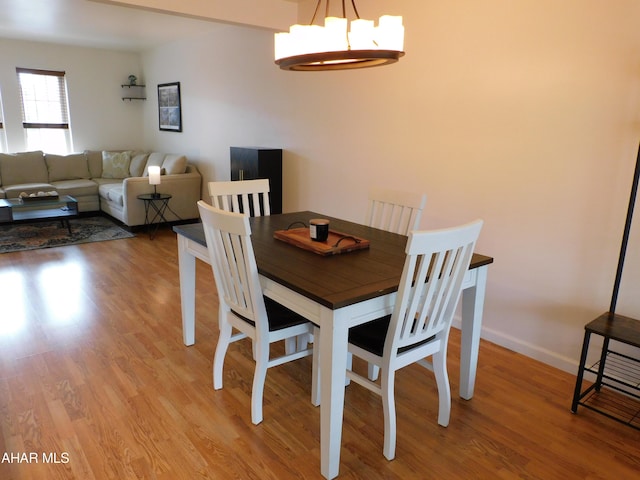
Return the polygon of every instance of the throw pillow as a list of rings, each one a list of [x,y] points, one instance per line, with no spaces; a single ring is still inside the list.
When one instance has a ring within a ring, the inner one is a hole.
[[[123,179],[130,176],[130,167],[131,157],[129,151],[119,152],[114,152],[102,151],[103,168],[102,175],[103,178]]]
[[[49,181],[52,182],[64,180],[83,179],[88,179],[90,176],[86,157],[84,153],[75,153],[77,154],[63,155],[45,154],[45,159],[49,174]]]
[[[130,175],[133,177],[140,177],[143,175],[144,171],[149,155],[148,153],[139,153],[132,156],[130,166]]]
[[[187,160],[185,156],[183,155],[167,154],[164,159],[162,167],[165,171],[167,175],[174,174],[181,174],[185,173]]]
[[[10,154],[0,153],[0,170],[2,174],[3,185],[14,185],[30,183],[48,183],[48,173],[46,164],[44,158],[44,154],[41,150],[40,151],[13,153]]]

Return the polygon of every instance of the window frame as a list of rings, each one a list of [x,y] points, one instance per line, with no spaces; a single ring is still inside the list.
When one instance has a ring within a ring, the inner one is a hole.
[[[72,148],[70,123],[69,120],[69,110],[66,80],[66,72],[64,71],[39,69],[16,67],[16,73],[18,81],[22,119],[22,125],[25,132],[25,140],[27,148],[35,148],[30,144],[28,130],[38,130],[43,132],[47,130],[65,130],[64,139],[64,148],[68,153]],[[26,87],[21,79],[21,74],[36,75],[41,75],[44,77],[54,77],[57,81],[57,96],[54,94],[45,98],[29,99],[26,93]],[[44,121],[33,121],[33,118],[27,118],[32,115],[29,107],[33,107],[37,113],[36,102],[43,100],[48,103],[57,104],[58,109],[55,113],[62,120],[58,122]],[[47,148],[41,145],[41,148]]]

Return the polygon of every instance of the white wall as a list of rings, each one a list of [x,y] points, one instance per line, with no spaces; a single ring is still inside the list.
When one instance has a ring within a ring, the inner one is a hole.
[[[57,70],[65,71],[69,96],[70,120],[74,152],[87,149],[142,147],[143,111],[142,101],[126,102],[121,100],[120,84],[127,83],[128,74],[134,74],[140,77],[140,54],[116,51],[0,39],[0,91],[2,96],[5,125],[8,142],[7,151],[21,151],[25,149],[16,67]]]
[[[148,80],[148,102],[145,115],[145,142],[160,151],[183,152],[198,165],[205,180],[229,180],[229,146],[258,146],[287,148],[289,134],[282,131],[290,121],[289,115],[292,105],[287,86],[289,78],[282,76],[272,61],[272,34],[251,28],[226,25],[213,26],[211,33],[160,47],[143,55],[143,69]],[[157,84],[180,82],[182,107],[183,133],[160,131],[158,125]],[[296,205],[290,200],[288,205],[290,209]]]
[[[211,32],[142,53],[140,72],[135,55],[65,47],[26,46],[0,40],[0,83],[7,110],[7,84],[14,80],[15,65],[65,69],[73,81],[72,119],[78,148],[139,146],[169,152],[184,152],[200,167],[205,181],[229,179],[229,147],[255,145],[285,149],[285,211],[309,209],[357,221],[365,216],[367,187],[378,185],[428,192],[428,201],[422,228],[447,226],[480,217],[486,221],[477,250],[496,258],[490,268],[483,337],[574,373],[585,323],[608,309],[640,133],[639,102],[640,3],[635,0],[521,0],[513,3],[502,0],[398,0],[394,2],[373,0],[360,7],[362,17],[378,16],[388,4],[405,17],[407,55],[397,65],[351,72],[282,72],[272,63],[272,34],[263,30],[212,24]],[[159,132],[156,85],[176,81],[182,82],[183,132]],[[625,271],[619,312],[640,318],[637,290],[640,259],[635,246]],[[132,106],[119,100],[119,85],[132,72],[147,83],[148,100]]]
[[[310,209],[353,220],[364,218],[367,188],[374,184],[428,192],[423,228],[447,226],[480,217],[486,221],[477,250],[496,258],[490,269],[483,337],[570,371],[574,372],[585,323],[608,309],[638,141],[640,20],[640,3],[634,0],[524,0],[517,2],[494,0],[392,1],[394,11],[405,16],[407,55],[396,65],[359,72],[280,72],[272,63],[272,35],[268,32],[224,25],[207,35],[166,46],[143,55],[143,69],[150,85],[180,80],[182,88],[184,133],[159,132],[152,91],[145,116],[145,143],[170,151],[184,151],[199,164],[206,180],[228,179],[229,146],[256,145],[285,148],[285,210]],[[390,2],[374,1],[359,13],[364,17],[377,17]],[[625,313],[640,317],[640,309],[629,306]]]

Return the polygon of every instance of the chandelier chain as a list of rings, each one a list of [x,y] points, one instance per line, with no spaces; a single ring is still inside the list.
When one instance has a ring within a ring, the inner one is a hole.
[[[356,16],[356,18],[360,19],[360,17],[357,9],[355,4],[355,0],[351,0],[352,6]],[[343,3],[343,11],[344,9],[344,1]]]
[[[322,0],[318,0],[311,20],[308,25],[313,25],[318,15],[319,10],[322,2]],[[325,7],[325,17],[330,17],[330,0],[326,0]],[[351,0],[351,4],[356,18],[360,19],[359,13],[355,4],[355,0]],[[347,18],[345,0],[342,0],[342,18]]]

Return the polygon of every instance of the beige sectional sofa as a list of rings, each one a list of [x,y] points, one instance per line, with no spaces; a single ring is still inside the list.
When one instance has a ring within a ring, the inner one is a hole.
[[[157,192],[172,194],[165,216],[168,221],[199,219],[197,202],[201,197],[201,176],[195,165],[187,163],[186,156],[153,152],[121,151],[88,151],[66,155],[46,154],[40,151],[5,154],[0,153],[0,198],[16,198],[22,193],[28,194],[55,190],[60,195],[72,195],[78,202],[79,212],[103,211],[130,227],[145,224],[144,202],[136,198],[140,194],[153,192],[154,188],[148,181],[147,167],[154,164],[162,168],[161,184],[157,186]]]

